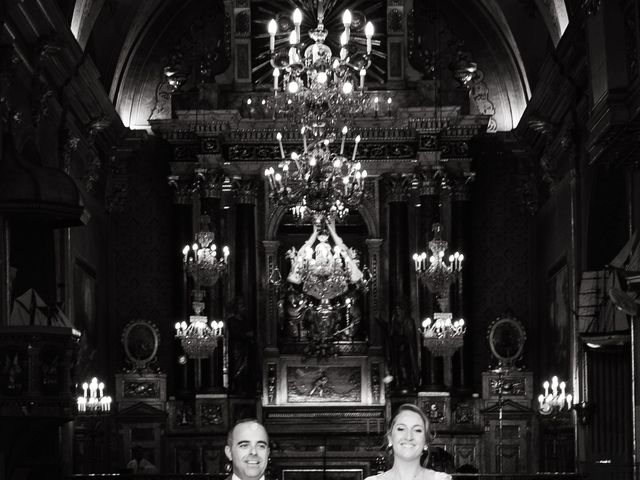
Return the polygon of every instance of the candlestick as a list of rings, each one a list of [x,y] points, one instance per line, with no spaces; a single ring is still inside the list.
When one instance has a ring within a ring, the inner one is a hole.
[[[367,54],[370,54],[372,49],[372,37],[374,32],[374,28],[372,23],[371,22],[367,22],[365,26],[366,46],[366,47]]]
[[[282,135],[279,131],[276,135],[276,138],[279,144],[280,152],[282,160],[283,159],[285,158],[284,153],[284,151],[282,141]]]
[[[297,44],[300,40],[301,35],[300,34],[300,27],[302,20],[302,14],[299,8],[296,8],[293,13],[293,20],[295,28],[296,38],[296,42]]]
[[[359,143],[361,139],[360,135],[357,135],[355,139],[355,143],[353,152],[352,157],[352,162],[354,161],[356,156],[358,144]]]
[[[270,36],[270,52],[273,53],[275,49],[275,35],[277,31],[277,24],[275,20],[271,19],[268,25],[268,32]]]
[[[303,138],[303,143],[304,153],[307,153],[307,146],[306,131],[306,127],[303,126],[301,129],[301,133]]]
[[[344,147],[346,138],[346,133],[347,135],[348,130],[347,126],[343,126],[342,131],[342,138],[340,151],[340,155],[342,155],[344,151]]]
[[[351,13],[349,9],[346,9],[343,14],[342,19],[343,24],[345,29],[344,32],[345,34],[346,42],[348,42],[350,37],[350,26],[352,21],[352,17]]]

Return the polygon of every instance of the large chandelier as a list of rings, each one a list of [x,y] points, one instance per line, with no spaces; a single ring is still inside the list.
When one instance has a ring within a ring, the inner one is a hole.
[[[358,254],[354,249],[346,247],[340,237],[335,233],[335,224],[331,221],[326,223],[326,230],[321,230],[321,226],[317,223],[314,224],[314,231],[305,244],[298,251],[294,246],[287,252],[287,256],[291,262],[291,269],[287,280],[292,283],[301,284],[304,293],[319,300],[330,301],[345,293],[351,285],[366,287],[371,280],[371,276],[367,268],[360,270],[359,265]],[[335,243],[333,247],[327,242],[330,234]]]
[[[344,154],[348,130],[347,126],[343,127],[339,150],[331,147],[337,137],[333,133],[323,137],[317,128],[302,128],[303,148],[302,155],[291,151],[290,158],[286,158],[282,140],[282,135],[279,131],[276,136],[278,141],[282,160],[277,171],[272,167],[265,169],[271,196],[276,204],[290,208],[297,217],[304,218],[308,216],[324,215],[331,218],[342,217],[361,202],[367,173],[356,160],[357,150],[360,139],[359,135],[355,136],[353,149],[350,156]],[[311,141],[307,140],[307,131],[312,133]]]
[[[452,322],[452,313],[434,313],[434,319],[428,318],[423,321],[422,326],[423,344],[434,356],[451,357],[463,344],[464,335],[466,331],[465,321],[461,319]]]
[[[429,249],[431,253],[428,267],[426,262],[427,258],[427,252],[418,253],[414,253],[413,258],[416,273],[420,279],[437,298],[441,304],[442,311],[448,310],[448,306],[449,290],[452,284],[457,278],[461,271],[464,258],[463,254],[456,252],[448,257],[448,263],[446,262],[445,257],[448,246],[448,242],[440,237],[440,225],[436,223],[433,225],[434,237],[429,243]]]
[[[299,8],[295,9],[292,15],[282,14],[268,23],[270,61],[272,68],[275,113],[290,115],[294,121],[305,119],[301,124],[321,126],[337,123],[360,113],[365,106],[366,100],[362,95],[356,95],[357,91],[364,92],[367,71],[371,65],[372,46],[380,41],[373,40],[374,28],[372,22],[367,22],[364,13],[345,10],[342,16],[343,30],[339,38],[340,49],[335,56],[327,43],[329,32],[325,28],[325,0],[318,0],[316,14],[317,26],[308,31],[308,38],[304,38],[301,29],[303,14]],[[305,5],[309,11],[314,7],[312,2]]]
[[[214,233],[209,230],[209,217],[206,215],[201,215],[201,229],[196,235],[195,241],[191,246],[187,245],[182,249],[183,257],[183,262],[185,270],[193,279],[197,286],[213,286],[218,280],[222,274],[226,273],[227,269],[227,262],[230,251],[227,245],[222,248],[222,253],[219,252],[216,244],[214,243],[215,237]]]
[[[176,333],[175,337],[180,340],[183,348],[188,357],[194,359],[202,359],[210,357],[217,346],[219,341],[224,335],[224,322],[213,320],[209,326],[207,317],[201,314],[205,308],[204,297],[204,291],[200,290],[194,290],[192,306],[194,314],[189,317],[189,325],[186,321],[176,322],[175,327]]]

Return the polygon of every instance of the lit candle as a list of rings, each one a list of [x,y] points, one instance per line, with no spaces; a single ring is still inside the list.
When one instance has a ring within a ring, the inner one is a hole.
[[[342,19],[343,24],[345,29],[344,31],[347,43],[349,41],[350,33],[350,26],[352,21],[352,17],[351,13],[349,9],[346,9],[343,14]]]
[[[372,23],[371,22],[367,22],[365,26],[366,46],[367,55],[368,54],[370,54],[372,49],[372,38],[374,31],[374,27]]]
[[[348,193],[348,185],[349,179],[346,175],[344,178],[343,176],[344,192],[346,196]]]
[[[277,24],[275,20],[271,19],[268,25],[268,32],[270,36],[270,52],[273,53],[275,49],[275,35],[277,31]]]
[[[414,253],[412,259],[413,257],[414,263],[414,267],[416,271],[417,272],[418,272],[420,268],[419,259],[419,255],[416,253]]]
[[[344,147],[346,138],[346,133],[347,135],[348,130],[347,126],[343,126],[342,131],[342,138],[340,151],[340,155],[342,155],[344,151]]]
[[[366,71],[363,67],[360,71],[360,90],[364,91],[365,81]]]
[[[82,386],[84,394],[84,398],[86,398],[87,397],[88,383],[86,383],[86,382],[82,384]]]
[[[282,135],[279,131],[276,135],[276,138],[279,144],[280,152],[282,160],[283,159],[285,158],[283,146],[282,141]]]
[[[303,126],[301,129],[301,134],[303,138],[303,143],[304,153],[307,153],[307,146],[306,131],[306,127]]]
[[[301,165],[299,160],[299,156],[296,151],[291,153],[291,158],[295,163],[298,170],[299,172],[301,169]]]
[[[347,56],[347,52],[346,48],[345,48],[348,41],[348,38],[346,32],[343,32],[340,36],[340,42],[341,46],[340,53],[340,60],[345,60]]]
[[[549,383],[550,382],[546,381],[543,383],[543,387],[545,391],[545,399],[548,396],[549,392]]]
[[[296,38],[296,42],[297,44],[300,40],[301,35],[300,34],[300,27],[302,20],[302,14],[299,8],[296,8],[293,13],[293,20],[295,28]]]
[[[188,262],[188,258],[189,246],[187,245],[182,249],[183,257],[183,262],[186,264]]]
[[[279,69],[278,68],[274,68],[273,73],[273,85],[274,91],[276,91],[277,92],[279,88],[278,85],[278,81],[280,73]]]
[[[98,384],[99,394],[99,398],[102,398],[103,396],[104,384],[105,383],[101,382]]]
[[[361,139],[360,135],[357,135],[355,139],[355,143],[353,152],[352,157],[352,162],[354,161],[357,153],[357,148],[359,143]]]
[[[392,114],[391,113],[391,108],[392,98],[390,97],[389,96],[387,100],[388,110],[388,115]]]
[[[289,65],[293,65],[297,63],[298,63],[297,60],[298,56],[297,55],[297,51],[295,46],[291,46],[289,50]],[[294,36],[296,32],[292,32],[292,36]]]

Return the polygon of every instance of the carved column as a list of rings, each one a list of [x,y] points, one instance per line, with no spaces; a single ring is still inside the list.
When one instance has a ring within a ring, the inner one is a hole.
[[[455,178],[452,193],[452,226],[450,251],[458,251],[468,258],[470,245],[469,241],[470,237],[471,217],[469,197],[469,187],[464,177]],[[466,321],[470,320],[467,316],[469,309],[464,294],[465,277],[468,278],[470,272],[467,265],[463,263],[463,269],[457,284],[454,284],[455,293],[451,295],[451,307],[455,319],[462,318]],[[465,377],[464,354],[464,344],[453,357],[453,361],[459,373],[459,388],[464,389],[466,385]]]
[[[265,273],[262,279],[264,291],[267,292],[266,297],[266,302],[265,319],[263,327],[259,325],[259,331],[264,332],[264,344],[265,348],[277,348],[277,340],[276,336],[278,319],[277,316],[277,307],[276,288],[268,282],[274,270],[278,265],[278,250],[280,242],[273,240],[264,240],[263,244],[265,251]]]
[[[390,0],[387,4],[387,9],[386,13],[387,19],[386,25],[387,25],[387,85],[390,88],[401,88],[405,86],[404,83],[405,70],[404,66],[406,54],[405,55],[406,45],[405,37],[406,27],[406,22],[405,9],[403,0]]]
[[[408,236],[408,219],[407,202],[408,196],[407,183],[404,177],[387,177],[387,200],[389,212],[388,219],[389,283],[389,300],[391,308],[398,302],[403,302],[410,294],[410,283],[409,276],[410,258]]]
[[[372,276],[372,280],[369,286],[369,309],[370,313],[369,318],[369,336],[371,345],[380,345],[381,339],[377,322],[380,317],[380,293],[381,289],[380,266],[380,253],[383,239],[366,239],[369,262],[369,269]]]
[[[252,57],[251,46],[251,17],[250,0],[235,0],[233,3],[233,10],[231,24],[231,40],[233,53],[231,57],[233,62],[233,66],[234,70],[233,74],[235,90],[252,90],[251,67],[251,61]]]
[[[176,243],[174,247],[176,252],[174,271],[175,278],[182,278],[182,287],[176,313],[176,321],[187,321],[191,310],[189,289],[191,284],[185,270],[181,253],[184,246],[193,243],[193,221],[192,216],[193,186],[191,177],[173,175],[168,178],[170,186],[174,189],[172,213],[175,227]],[[193,362],[186,361],[186,355],[184,362],[180,362],[180,366],[176,380],[176,389],[183,395],[187,395],[189,388],[189,372],[193,367]],[[180,342],[176,341],[176,350],[180,356],[184,355]]]
[[[257,307],[258,257],[256,235],[256,210],[258,183],[254,178],[237,180],[233,182],[233,191],[235,198],[235,240],[234,272],[236,298],[231,301],[235,312],[228,312],[230,321],[234,316],[236,321],[245,323],[241,325],[230,326],[230,349],[237,349],[230,352],[230,387],[236,393],[253,393],[255,389],[255,377],[259,376],[256,349],[260,345],[256,334],[258,330],[256,325]],[[246,362],[246,366],[241,372],[238,367],[240,361]]]
[[[423,188],[420,192],[420,197],[421,205],[418,212],[420,223],[420,227],[418,237],[418,254],[425,252],[429,255],[428,248],[428,243],[432,238],[433,234],[432,229],[433,224],[439,222],[439,198],[436,194],[435,189]],[[419,306],[418,311],[418,315],[419,324],[427,317],[433,318],[433,314],[435,310],[436,299],[434,294],[430,291],[422,281],[418,281],[417,289]],[[421,387],[428,388],[435,383],[435,359],[427,349],[423,347],[421,342]]]
[[[221,172],[215,171],[209,172],[199,170],[202,180],[200,187],[200,214],[209,217],[209,229],[215,234],[214,241],[220,254],[222,254],[223,241],[221,227],[221,212],[220,208],[221,200],[222,184],[224,177]],[[205,366],[209,390],[214,392],[223,390],[223,378],[226,352],[224,346],[224,340],[220,340]],[[207,315],[209,322],[221,320],[223,316],[223,310],[224,298],[222,292],[225,280],[223,276],[218,282],[207,289],[208,301]]]

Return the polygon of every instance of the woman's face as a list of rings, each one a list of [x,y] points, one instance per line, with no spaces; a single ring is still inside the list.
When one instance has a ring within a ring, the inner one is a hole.
[[[397,416],[392,427],[389,439],[392,445],[394,457],[397,459],[410,460],[419,459],[423,452],[426,445],[426,427],[422,418],[419,414],[411,411],[401,411]]]

